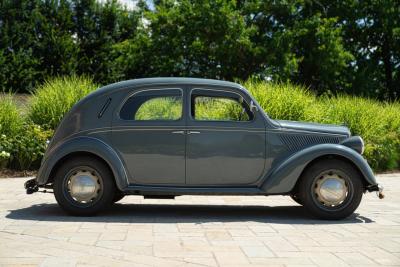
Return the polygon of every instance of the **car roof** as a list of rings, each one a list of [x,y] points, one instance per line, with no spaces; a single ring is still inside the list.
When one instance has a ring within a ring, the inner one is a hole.
[[[190,84],[213,85],[227,86],[236,87],[240,87],[239,84],[227,81],[218,80],[210,79],[196,78],[174,77],[157,77],[155,78],[143,78],[130,80],[118,82],[111,85],[117,86],[121,86],[126,87],[124,86],[139,85],[164,84]]]
[[[228,87],[233,87],[239,89],[243,89],[243,87],[236,83],[225,81],[210,79],[194,78],[172,77],[158,77],[156,78],[145,78],[135,79],[118,82],[111,84],[105,86],[93,92],[91,95],[98,95],[106,93],[110,93],[114,91],[118,91],[120,89],[128,87],[142,86],[153,85],[166,85],[170,84],[172,85],[176,84],[187,85],[208,85]]]

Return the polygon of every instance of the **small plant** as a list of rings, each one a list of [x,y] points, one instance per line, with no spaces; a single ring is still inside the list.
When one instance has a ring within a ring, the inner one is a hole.
[[[0,152],[0,169],[5,168],[8,164],[9,158],[10,160],[10,153],[3,150],[3,151]]]
[[[28,122],[23,127],[23,129],[20,134],[16,135],[12,142],[13,149],[12,147],[13,160],[12,165],[14,169],[24,170],[37,169],[43,156],[47,146],[47,142],[53,134],[53,130],[44,130],[38,125],[33,124]]]
[[[37,88],[33,95],[28,116],[36,124],[48,129],[55,129],[64,116],[71,108],[74,104],[98,87],[90,78],[84,76],[80,77],[75,75],[68,77],[60,77],[51,79],[47,81],[42,85]]]
[[[1,134],[0,137],[0,169],[6,168],[8,165],[11,159],[11,155],[10,153],[12,150],[12,144],[5,134]]]
[[[3,134],[7,136],[12,136],[20,131],[23,123],[23,119],[13,99],[11,94],[4,94],[0,96],[0,134]]]

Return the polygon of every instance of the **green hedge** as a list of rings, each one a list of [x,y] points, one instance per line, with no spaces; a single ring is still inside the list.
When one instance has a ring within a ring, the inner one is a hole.
[[[68,77],[58,77],[47,81],[42,85],[36,88],[32,96],[31,102],[28,114],[29,118],[35,123],[47,129],[55,129],[67,111],[79,100],[100,86],[93,83],[92,79],[85,76],[77,76],[73,75]]]
[[[12,95],[5,95],[0,97],[0,168],[7,167],[20,170],[28,170],[38,168],[46,147],[46,141],[52,136],[53,132],[52,130],[43,130],[40,126],[33,123],[22,114],[13,99]]]
[[[0,168],[6,167],[19,170],[29,170],[38,168],[46,148],[46,143],[52,136],[55,129],[67,111],[79,100],[98,87],[90,78],[86,77],[71,76],[69,77],[57,77],[47,81],[36,89],[29,102],[27,110],[18,109],[17,105],[13,99],[12,95],[5,95],[0,98]]]
[[[23,123],[23,119],[21,118],[20,113],[15,103],[11,94],[0,95],[0,134],[10,136],[17,134],[21,128]]]
[[[306,121],[325,123],[343,124],[349,127],[353,134],[362,136],[366,144],[365,156],[375,171],[384,171],[398,168],[400,161],[400,103],[388,103],[362,98],[346,96],[329,97],[325,96],[317,97],[303,87],[282,83],[270,83],[252,79],[243,83],[271,118],[278,119]],[[38,167],[46,146],[46,140],[51,138],[54,130],[64,115],[74,103],[99,86],[86,77],[73,76],[52,79],[37,88],[28,105],[28,110],[21,112],[10,95],[0,97],[0,168],[5,166],[16,169],[34,169]]]
[[[353,135],[359,135],[363,137],[366,147],[364,155],[374,170],[382,171],[399,168],[400,158],[400,104],[396,103],[392,104],[364,98],[346,96],[326,97],[328,96],[317,97],[305,89],[301,87],[283,83],[279,84],[263,82],[255,80],[249,80],[243,84],[257,100],[269,116],[274,119],[294,120],[333,124],[342,124],[350,128]]]

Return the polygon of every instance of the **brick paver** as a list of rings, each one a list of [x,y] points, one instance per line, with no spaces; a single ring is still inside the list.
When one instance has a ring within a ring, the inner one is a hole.
[[[179,197],[174,200],[145,200],[141,197],[132,196],[127,197],[107,211],[96,217],[73,217],[65,215],[56,204],[52,194],[37,193],[30,196],[26,195],[23,188],[24,178],[0,179],[0,266],[16,265],[37,266],[237,266],[373,266],[381,265],[400,266],[400,174],[387,174],[377,177],[385,187],[386,198],[380,201],[374,193],[365,195],[360,207],[352,217],[341,221],[320,221],[308,218],[303,208],[287,197],[276,196],[272,197],[192,196]]]

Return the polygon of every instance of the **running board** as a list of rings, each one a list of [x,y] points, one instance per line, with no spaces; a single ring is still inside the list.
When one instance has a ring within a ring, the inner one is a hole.
[[[265,195],[266,193],[255,186],[251,187],[187,187],[165,186],[158,186],[136,185],[132,185],[125,188],[124,193],[127,194],[139,195],[148,196],[165,196],[192,195]]]
[[[175,199],[175,196],[173,195],[143,195],[144,199]]]

